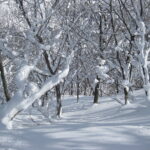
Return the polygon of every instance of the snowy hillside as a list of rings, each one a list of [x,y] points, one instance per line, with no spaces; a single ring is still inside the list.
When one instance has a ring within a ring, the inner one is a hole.
[[[106,97],[100,98],[100,104],[92,104],[93,97],[87,97],[81,96],[79,103],[76,103],[76,98],[72,97],[66,97],[63,101],[63,110],[64,108],[63,116],[61,120],[54,120],[50,123],[36,110],[32,111],[29,116],[29,111],[21,114],[15,119],[13,124],[14,130],[8,130],[1,127],[0,130],[0,150],[150,150],[150,110],[148,104],[145,99],[144,93],[143,89],[138,91],[134,92],[135,98],[128,105],[124,106],[119,103],[111,97]]]

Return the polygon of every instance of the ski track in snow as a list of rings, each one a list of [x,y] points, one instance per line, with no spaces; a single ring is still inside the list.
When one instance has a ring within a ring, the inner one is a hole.
[[[76,99],[72,97],[66,97],[63,103],[63,108],[64,112],[61,120],[56,120],[51,124],[44,119],[41,115],[36,113],[36,115],[32,116],[27,115],[26,112],[23,113],[15,120],[13,125],[15,129],[11,130],[8,130],[1,127],[0,130],[0,150],[150,150],[150,110],[147,105],[147,103],[144,99],[144,95],[142,90],[135,92],[136,98],[133,103],[126,106],[121,106],[118,102],[114,100],[110,97],[105,97],[100,100],[100,104],[92,105],[92,97],[80,97],[80,102],[76,104]],[[32,117],[36,122],[31,121]]]

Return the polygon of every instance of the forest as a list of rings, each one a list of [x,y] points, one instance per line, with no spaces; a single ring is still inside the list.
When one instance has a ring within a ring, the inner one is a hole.
[[[130,143],[128,147],[123,147],[118,143],[111,148],[109,140],[104,141],[105,145],[98,143],[93,144],[90,135],[81,135],[81,140],[87,137],[87,141],[79,143],[74,141],[68,146],[69,141],[64,141],[60,140],[57,145],[57,139],[38,139],[45,143],[54,140],[55,146],[44,147],[38,148],[36,144],[24,148],[23,150],[37,149],[36,150],[46,149],[58,150],[62,149],[67,150],[109,150],[124,149],[149,150],[150,142],[150,126],[149,108],[150,104],[150,74],[149,70],[150,66],[150,1],[148,0],[0,0],[0,138],[5,139],[1,131],[6,132],[10,137],[9,128],[14,136],[15,132],[22,134],[34,136],[34,132],[30,128],[44,129],[45,125],[48,133],[48,128],[56,130],[59,138],[59,130],[57,126],[61,124],[65,131],[71,126],[70,120],[72,123],[80,122],[79,127],[77,124],[72,127],[74,134],[80,137],[80,129],[85,128],[88,123],[97,123],[97,130],[93,129],[95,134],[94,137],[98,139],[103,137],[100,133],[97,136],[96,132],[101,132],[99,129],[103,126],[103,134],[107,127],[115,138],[117,134],[115,131],[112,133],[114,126],[118,129],[120,128],[129,135],[133,127],[137,132],[142,125],[143,129],[139,135],[140,146],[136,145]],[[11,143],[8,138],[8,142],[0,142],[0,150],[16,150],[23,149],[18,146],[12,148],[7,146]],[[102,124],[99,118],[107,119],[109,115],[113,115],[114,119]],[[122,126],[131,126],[124,131],[124,127],[120,127],[120,121],[123,117],[128,120],[124,123],[121,121]],[[15,131],[19,125],[25,123],[27,124],[21,127],[22,131]],[[27,127],[29,120],[32,127]],[[140,122],[129,122],[134,119]],[[124,144],[127,140],[119,140]],[[121,114],[119,119],[114,116]],[[41,125],[44,121],[47,124]],[[118,119],[119,122],[113,123]],[[67,139],[64,134],[64,139]],[[100,147],[101,144],[105,147]],[[111,126],[110,122],[113,122]],[[54,147],[60,145],[60,147]]]

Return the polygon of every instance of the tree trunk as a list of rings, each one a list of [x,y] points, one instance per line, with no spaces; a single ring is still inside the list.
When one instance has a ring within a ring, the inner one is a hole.
[[[87,93],[87,85],[84,85],[84,94],[86,97]]]
[[[118,95],[119,91],[119,85],[118,78],[115,83],[116,85],[116,92]]]
[[[3,86],[4,94],[6,98],[6,102],[8,102],[10,100],[10,96],[8,91],[7,82],[5,76],[3,64],[2,60],[1,51],[0,53],[0,70],[2,82]]]
[[[80,92],[79,87],[79,76],[77,74],[77,104],[79,101],[79,96]]]
[[[85,97],[87,94],[87,88],[88,84],[87,83],[87,78],[84,83],[84,93]]]
[[[71,97],[73,94],[73,82],[71,82],[71,86],[70,93]]]
[[[57,84],[55,88],[56,92],[57,106],[57,111],[56,115],[59,117],[61,117],[62,107],[61,98],[60,85],[59,83],[58,86]]]
[[[94,102],[92,103],[98,103],[99,95],[99,85],[100,83],[99,82],[97,83],[96,84],[94,92]],[[97,77],[97,79],[98,79],[98,78]]]
[[[124,92],[125,100],[125,106],[127,104],[128,100],[129,92],[128,88],[124,88]]]

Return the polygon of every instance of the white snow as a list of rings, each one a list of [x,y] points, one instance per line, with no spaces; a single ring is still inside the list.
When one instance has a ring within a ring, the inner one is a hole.
[[[105,79],[109,78],[109,75],[105,74],[109,71],[109,68],[105,65],[103,66],[96,66],[96,72],[99,77],[105,80]]]
[[[131,87],[133,85],[127,80],[123,80],[122,83],[123,86],[126,87]]]
[[[135,92],[134,91],[135,100],[130,102],[128,105],[124,106],[120,105],[117,101],[113,100],[112,97],[106,97],[100,98],[100,104],[93,105],[92,101],[92,97],[81,96],[79,103],[76,103],[76,99],[73,97],[65,96],[63,103],[63,117],[59,120],[53,120],[52,123],[45,120],[36,109],[32,110],[32,115],[29,115],[29,110],[18,115],[12,123],[13,130],[4,129],[1,125],[0,130],[0,150],[54,150],[150,150],[150,111],[148,103],[145,99],[144,90],[140,90]],[[118,96],[123,102],[122,96]]]
[[[61,71],[55,75],[54,75],[46,80],[43,86],[39,89],[37,85],[35,84],[33,85],[32,83],[32,90],[30,90],[30,94],[28,97],[24,97],[23,94],[26,84],[24,84],[28,81],[26,79],[28,78],[29,74],[34,68],[34,66],[31,66],[24,64],[23,65],[18,73],[16,77],[16,79],[18,79],[17,85],[19,89],[18,90],[14,96],[12,98],[9,103],[6,104],[4,108],[0,110],[0,117],[2,121],[1,122],[9,129],[11,129],[12,128],[11,121],[22,111],[28,108],[32,103],[38,99],[45,93],[56,85],[61,82],[63,78],[65,78],[68,74],[69,70],[69,66],[73,57],[74,53],[73,51],[66,59],[65,65],[62,71]],[[31,92],[32,91],[37,91],[34,93]]]

